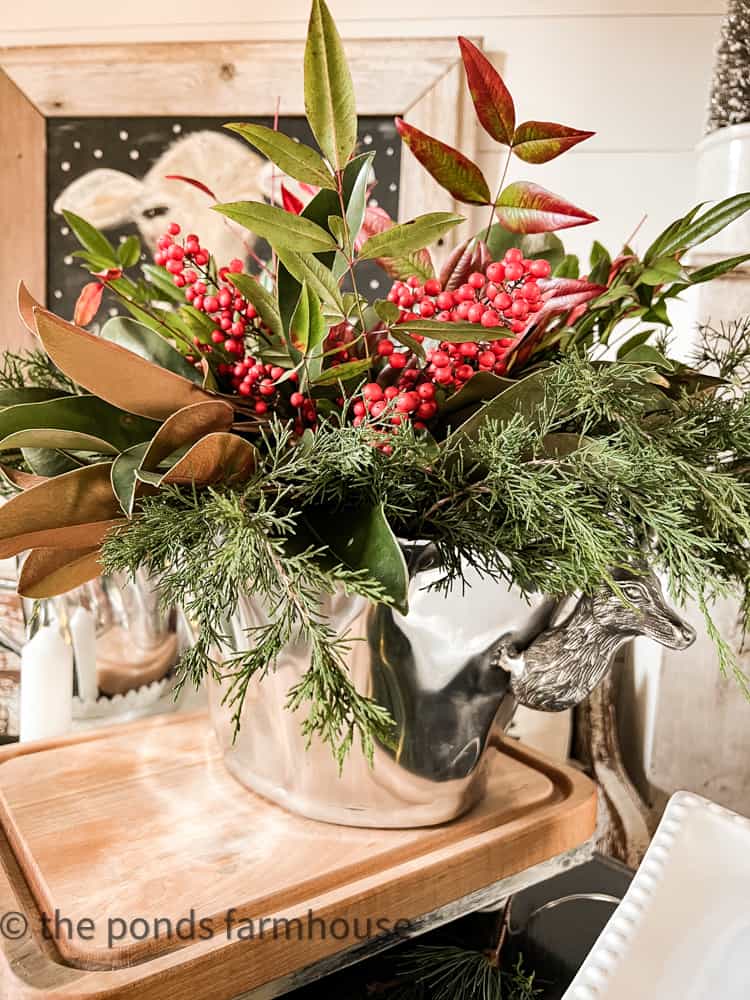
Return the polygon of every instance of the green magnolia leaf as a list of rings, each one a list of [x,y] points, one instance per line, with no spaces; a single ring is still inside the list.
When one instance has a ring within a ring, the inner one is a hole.
[[[336,190],[335,180],[324,159],[312,148],[287,136],[283,133],[262,125],[242,123],[231,123],[223,126],[240,135],[280,168],[287,175],[303,183]]]
[[[63,215],[68,225],[85,250],[92,254],[107,267],[116,268],[119,264],[115,249],[108,239],[98,230],[84,219],[72,212],[64,210]]]
[[[264,323],[276,337],[283,340],[283,327],[277,301],[272,294],[263,287],[260,282],[250,275],[229,273],[228,278],[246,299],[252,303]]]
[[[306,253],[299,253],[289,250],[278,250],[279,259],[287,270],[300,284],[304,282],[312,289],[321,300],[334,307],[342,317],[345,313],[345,308],[338,282],[332,272],[316,257],[312,254]]]
[[[62,397],[44,402],[28,403],[12,406],[0,411],[0,450],[23,448],[57,449],[115,454],[152,437],[159,425],[156,421],[125,412],[92,395]]]
[[[596,134],[590,131],[583,131],[550,122],[527,121],[516,127],[512,142],[513,153],[526,162],[538,164],[547,162],[567,151],[575,145]]]
[[[704,207],[705,203],[699,203],[683,216],[674,221],[659,234],[643,256],[643,260],[645,264],[649,264],[654,258],[663,254],[674,237],[691,223],[701,209]],[[627,247],[624,252],[629,253],[633,252]]]
[[[366,571],[369,576],[381,584],[385,593],[394,607],[404,615],[408,610],[409,575],[402,550],[386,518],[382,505],[361,507],[355,510],[331,514],[323,510],[305,511],[305,520],[312,531],[331,551],[333,555],[351,569]]]
[[[29,387],[31,386],[17,389],[6,389],[0,390],[0,408],[3,408],[24,403],[41,402],[70,395],[62,390],[51,389],[39,387]]]
[[[608,280],[612,264],[610,255],[606,248],[598,241],[594,241],[590,255],[589,264],[589,279],[592,283],[601,284],[606,284]]]
[[[503,378],[492,373],[480,371],[470,378],[461,388],[446,399],[440,410],[440,417],[444,418],[467,409],[475,404],[486,402],[493,399],[514,384],[514,380]],[[470,415],[467,411],[466,418]]]
[[[152,362],[167,370],[179,375],[198,385],[202,383],[202,374],[182,356],[164,337],[148,327],[128,317],[114,317],[106,322],[102,328],[100,335],[102,339],[118,344],[148,361]]]
[[[470,92],[480,123],[492,138],[505,145],[512,145],[515,125],[515,110],[512,98],[501,77],[492,64],[474,44],[464,37],[459,37],[459,43]]]
[[[138,263],[141,255],[141,244],[139,238],[134,235],[130,235],[119,246],[117,250],[117,258],[119,263],[122,268],[128,268],[133,266]]]
[[[313,0],[304,55],[304,94],[306,114],[315,138],[324,154],[338,171],[343,169],[355,148],[357,136],[357,121],[354,90],[342,43],[333,19],[324,0]]]
[[[649,365],[667,371],[675,371],[675,364],[668,359],[655,348],[645,343],[633,347],[621,356],[618,352],[618,360],[627,363]]]
[[[568,202],[538,185],[527,182],[516,182],[507,186],[501,194],[497,202],[496,214],[500,223],[512,232],[523,233],[538,233],[558,230],[586,224],[597,221],[596,217]]]
[[[357,378],[369,370],[372,365],[372,360],[366,358],[346,362],[324,369],[321,373],[311,380],[312,384],[321,386],[335,384],[339,382],[345,382],[352,379]]]
[[[22,448],[21,450],[25,461],[34,474],[45,477],[54,477],[81,467],[85,463],[62,451],[52,449],[34,448]]]
[[[678,227],[674,233],[659,246],[658,254],[667,255],[685,251],[704,242],[750,210],[750,192],[744,192],[730,197],[715,205],[696,218],[691,218]],[[648,263],[654,258],[650,247],[644,260]]]
[[[495,421],[501,424],[506,423],[518,414],[538,423],[542,416],[546,382],[549,377],[549,370],[542,369],[514,382],[456,428],[449,436],[450,441],[463,438],[475,439],[482,426],[489,420]]]
[[[274,249],[285,248],[301,252],[316,252],[335,249],[337,244],[329,232],[302,215],[298,216],[278,207],[259,202],[247,201],[216,205],[212,206],[214,210],[237,222],[252,232],[268,241]]]
[[[643,313],[643,318],[646,323],[656,322],[667,326],[671,326],[671,322],[668,315],[666,303],[663,298],[651,304],[653,305]]]
[[[479,167],[459,151],[398,118],[394,119],[402,139],[422,165],[438,183],[457,200],[465,203],[485,205],[491,203],[491,194],[486,180]]]
[[[144,456],[149,446],[149,442],[143,442],[120,454],[112,464],[111,475],[112,488],[125,515],[131,518],[138,483],[137,472],[141,465]]]
[[[359,254],[359,259],[372,259],[382,257],[398,257],[422,249],[442,236],[453,227],[464,221],[463,217],[445,212],[436,212],[420,216],[409,222],[393,226],[389,229],[368,239],[363,246]]]

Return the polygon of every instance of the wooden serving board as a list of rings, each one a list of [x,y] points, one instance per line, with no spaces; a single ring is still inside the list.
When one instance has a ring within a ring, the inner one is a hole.
[[[293,816],[247,791],[226,772],[206,716],[167,716],[47,743],[18,745],[0,750],[0,824],[6,839],[0,844],[0,995],[4,998],[128,998],[145,1000],[225,1000],[358,944],[370,924],[371,934],[415,918],[585,842],[595,830],[595,786],[577,771],[553,764],[516,744],[502,743],[495,752],[487,797],[470,814],[444,827],[388,831],[329,826]],[[5,927],[3,914],[21,916]]]

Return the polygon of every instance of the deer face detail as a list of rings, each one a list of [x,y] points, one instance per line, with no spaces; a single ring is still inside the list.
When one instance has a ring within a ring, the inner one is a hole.
[[[509,641],[500,643],[494,664],[509,672],[511,688],[518,702],[530,708],[548,711],[559,711],[573,707],[583,701],[604,677],[618,648],[631,637],[645,636],[671,648],[683,649],[691,645],[695,638],[695,631],[667,605],[661,586],[655,576],[650,572],[643,575],[619,574],[618,583],[624,599],[607,587],[603,587],[593,597],[583,596],[563,622],[540,633],[522,650]]]

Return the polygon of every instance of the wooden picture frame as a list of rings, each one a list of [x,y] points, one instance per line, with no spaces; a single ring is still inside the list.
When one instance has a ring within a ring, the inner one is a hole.
[[[192,115],[226,115],[228,121],[245,115],[272,116],[278,107],[285,116],[304,115],[302,74],[304,41],[245,41],[237,42],[78,45],[0,48],[0,314],[3,318],[1,348],[27,346],[30,338],[16,317],[16,287],[21,278],[40,302],[46,298],[46,119],[55,117],[154,116],[185,115],[187,93]],[[353,40],[345,41],[360,115],[400,115],[473,158],[478,147],[477,129],[455,39],[444,38]],[[471,217],[471,206],[459,205],[431,179],[411,155],[403,155],[400,180],[402,219],[428,211],[449,210]],[[462,237],[461,232],[446,237],[446,249]]]

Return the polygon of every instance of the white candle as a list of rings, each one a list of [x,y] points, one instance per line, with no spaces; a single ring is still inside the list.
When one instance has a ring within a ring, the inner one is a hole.
[[[21,660],[20,705],[20,742],[26,742],[32,740],[58,737],[67,734],[72,727],[73,649],[63,640],[56,626],[41,626],[35,635],[23,648]]]
[[[96,658],[96,636],[94,615],[84,607],[78,606],[70,618],[70,627],[79,697],[84,701],[95,701],[98,697],[98,692]]]

